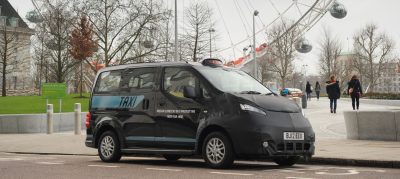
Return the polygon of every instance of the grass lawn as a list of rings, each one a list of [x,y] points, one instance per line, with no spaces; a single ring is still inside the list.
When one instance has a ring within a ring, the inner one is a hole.
[[[46,99],[44,99],[40,96],[13,96],[1,97],[0,95],[0,114],[27,114],[42,113],[46,113]],[[74,103],[81,103],[81,111],[88,111],[89,94],[83,94],[88,98],[75,98],[80,96],[78,94],[71,94],[62,99],[62,112],[74,112]],[[59,99],[49,99],[49,104],[53,104],[54,113],[59,113]]]

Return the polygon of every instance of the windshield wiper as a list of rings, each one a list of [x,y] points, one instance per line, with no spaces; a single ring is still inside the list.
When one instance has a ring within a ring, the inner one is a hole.
[[[277,95],[275,93],[271,92],[267,93],[264,95]]]
[[[243,94],[262,94],[260,92],[254,91],[243,91],[239,93]]]

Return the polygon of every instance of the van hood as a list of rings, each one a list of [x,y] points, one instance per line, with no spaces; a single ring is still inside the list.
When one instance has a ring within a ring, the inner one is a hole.
[[[269,111],[282,112],[293,113],[297,113],[301,112],[301,108],[293,101],[285,97],[270,95],[250,94],[229,93],[232,95],[240,99],[239,100],[239,101],[246,100],[244,101],[249,101],[254,104],[263,109]]]

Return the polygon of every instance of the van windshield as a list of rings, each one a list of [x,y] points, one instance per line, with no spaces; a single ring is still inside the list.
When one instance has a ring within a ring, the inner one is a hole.
[[[268,94],[266,95],[274,94],[270,90],[257,81],[245,72],[239,70],[222,68],[195,68],[206,78],[218,89],[224,92],[236,93],[257,94]]]

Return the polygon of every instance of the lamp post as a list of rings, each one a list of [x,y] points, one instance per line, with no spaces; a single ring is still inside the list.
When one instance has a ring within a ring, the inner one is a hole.
[[[215,32],[215,29],[211,28],[209,29],[210,37],[210,50],[209,48],[210,52],[210,58],[212,58],[212,33]]]
[[[256,9],[253,14],[253,52],[254,68],[254,78],[258,80],[258,72],[257,68],[256,53],[256,49],[255,38],[256,40],[255,33],[255,18],[259,13]]]
[[[302,66],[304,69],[304,82],[306,85],[307,81],[307,73],[306,75],[307,69],[305,69],[309,66],[307,64],[303,64]],[[304,86],[304,90],[305,90],[305,86],[303,85]]]
[[[175,58],[174,61],[178,61],[178,26],[177,11],[177,0],[175,0],[175,55],[174,53]]]

